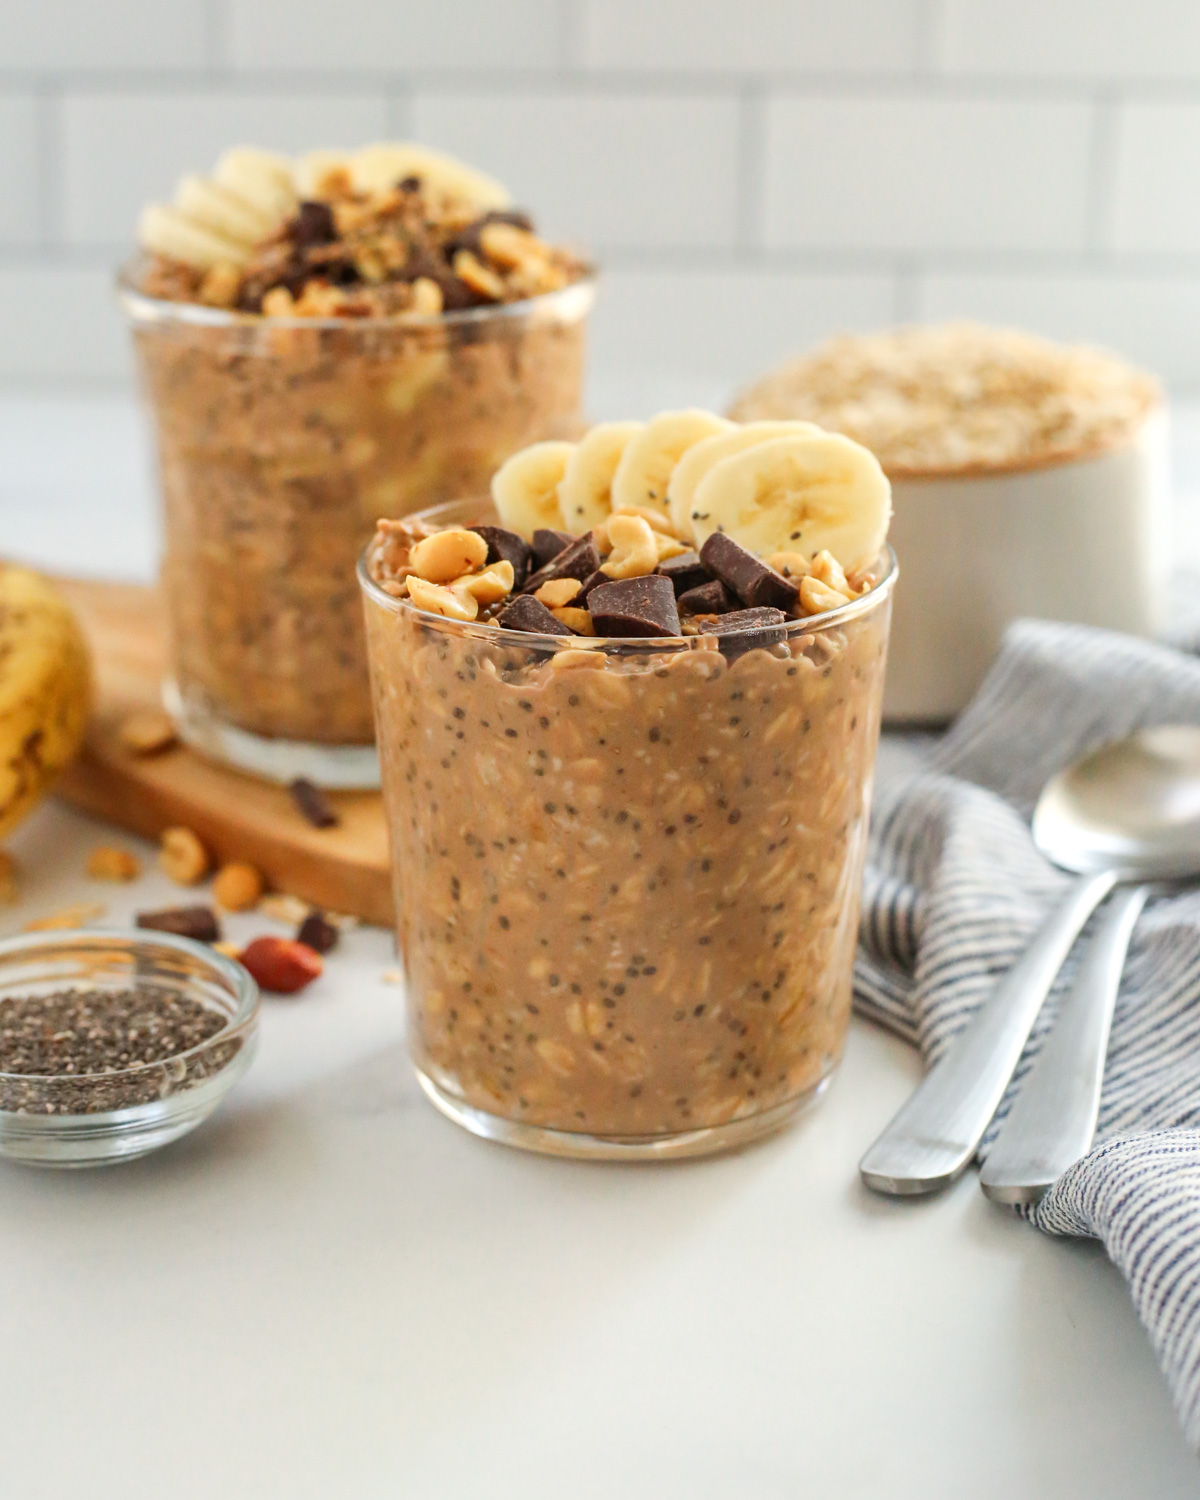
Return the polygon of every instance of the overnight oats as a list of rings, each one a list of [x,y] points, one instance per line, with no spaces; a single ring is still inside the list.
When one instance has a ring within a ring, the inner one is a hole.
[[[379,516],[397,517],[467,493],[482,493],[503,459],[532,442],[578,434],[586,318],[594,294],[589,268],[572,253],[542,241],[499,184],[444,156],[397,142],[350,153],[318,152],[296,161],[243,147],[226,153],[210,178],[185,177],[171,206],[151,205],[140,222],[143,255],[121,274],[122,300],[132,322],[142,378],[156,424],[165,514],[163,586],[172,638],[168,702],[185,738],[207,753],[280,780],[302,775],[328,785],[363,785],[377,780],[370,695],[355,564]]]
[[[560,1155],[661,1158],[722,1150],[775,1129],[822,1087],[839,1061],[848,1023],[872,767],[878,735],[894,563],[886,544],[890,488],[875,459],[859,445],[800,422],[736,425],[700,412],[672,412],[644,424],[602,424],[576,444],[541,442],[513,456],[493,478],[492,503],[463,501],[380,526],[360,565],[395,884],[398,944],[407,980],[410,1048],[424,1089],[445,1113],[481,1135]]]

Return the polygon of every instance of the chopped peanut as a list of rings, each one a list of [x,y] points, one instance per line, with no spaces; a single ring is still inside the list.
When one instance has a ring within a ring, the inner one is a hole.
[[[581,581],[573,579],[554,579],[548,581],[535,591],[534,597],[553,611],[566,605],[578,595],[582,587]]]
[[[262,896],[264,887],[263,877],[256,867],[246,862],[233,862],[222,866],[213,883],[213,897],[220,906],[228,911],[242,911],[254,907]]]
[[[435,584],[447,584],[483,566],[486,561],[488,549],[487,542],[476,532],[456,527],[437,532],[417,543],[412,550],[409,561],[413,572],[422,580]]]

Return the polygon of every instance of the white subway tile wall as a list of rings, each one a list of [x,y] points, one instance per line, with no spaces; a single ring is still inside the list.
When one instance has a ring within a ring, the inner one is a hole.
[[[682,389],[726,391],[767,365],[833,332],[916,318],[972,315],[1113,345],[1186,390],[1200,382],[1200,0],[545,0],[338,0],[0,0],[0,379],[6,384],[128,380],[128,344],[110,295],[111,268],[129,245],[139,205],[238,140],[292,149],[413,132],[502,176],[548,231],[596,249],[607,272],[595,319],[594,360],[599,381],[660,379]]]

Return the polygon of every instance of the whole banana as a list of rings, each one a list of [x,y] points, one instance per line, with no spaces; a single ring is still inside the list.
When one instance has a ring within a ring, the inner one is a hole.
[[[80,627],[65,600],[44,578],[26,568],[0,562],[0,837],[4,836],[41,798],[78,749],[83,739],[91,701],[91,678],[88,652]]]

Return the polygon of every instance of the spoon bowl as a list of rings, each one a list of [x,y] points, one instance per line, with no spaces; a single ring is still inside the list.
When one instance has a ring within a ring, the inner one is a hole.
[[[1088,754],[1051,778],[1042,792],[1033,818],[1033,838],[1043,853],[1058,866],[1081,874],[1112,869],[1123,879],[1175,879],[1200,873],[1200,727],[1168,725],[1145,730]]]

